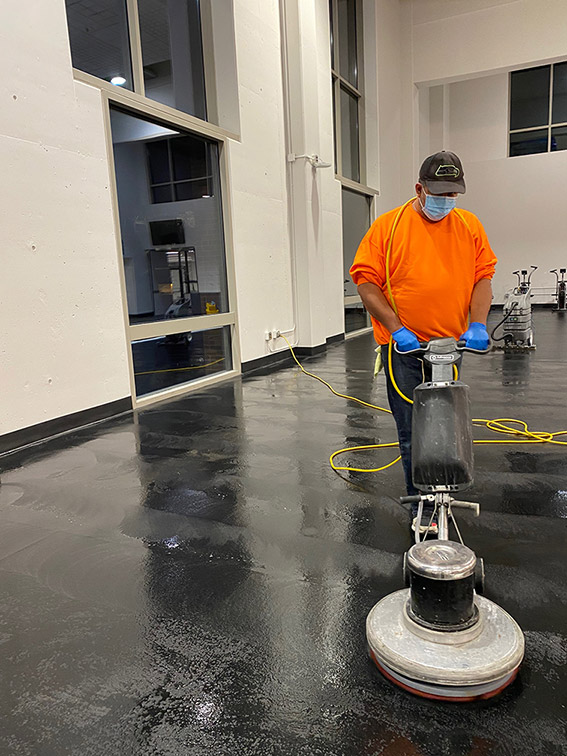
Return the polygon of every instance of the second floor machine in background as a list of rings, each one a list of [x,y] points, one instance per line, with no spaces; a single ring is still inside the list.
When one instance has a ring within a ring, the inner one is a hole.
[[[529,275],[527,270],[517,270],[512,273],[518,277],[517,285],[505,293],[503,308],[503,318],[493,330],[491,335],[495,348],[502,348],[507,351],[536,349],[533,330],[531,298],[531,278],[538,266],[532,266]],[[496,333],[501,330],[500,334]]]
[[[556,290],[553,296],[557,300],[552,310],[555,312],[563,312],[567,311],[567,282],[565,279],[565,275],[567,272],[567,268],[560,268],[558,272],[556,268],[548,272],[554,273],[556,277]]]

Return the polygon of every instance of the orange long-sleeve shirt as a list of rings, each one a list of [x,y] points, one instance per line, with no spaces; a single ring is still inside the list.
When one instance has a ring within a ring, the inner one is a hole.
[[[467,328],[471,298],[475,284],[483,278],[492,278],[497,260],[491,248],[481,223],[473,213],[460,209],[461,219],[454,210],[439,222],[428,222],[410,204],[402,214],[394,235],[390,258],[390,282],[401,323],[416,334],[419,340],[446,337],[458,338]],[[377,218],[360,244],[350,271],[354,284],[369,282],[379,286],[389,302],[386,280],[386,254],[389,235],[399,207]],[[375,338],[379,345],[388,343],[391,334],[381,323],[372,317]]]

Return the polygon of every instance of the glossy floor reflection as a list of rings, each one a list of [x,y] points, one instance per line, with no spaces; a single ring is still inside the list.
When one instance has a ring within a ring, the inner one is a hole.
[[[407,513],[395,502],[403,484],[399,466],[378,475],[335,475],[328,466],[328,454],[340,447],[395,438],[391,419],[334,397],[322,386],[292,368],[232,382],[67,436],[0,459],[0,636],[1,710],[0,753],[53,755],[334,756],[556,756],[567,753],[565,527],[567,515],[567,454],[564,447],[477,446],[475,488],[469,495],[482,503],[481,519],[460,518],[466,542],[487,560],[487,594],[518,619],[526,634],[527,653],[518,681],[497,700],[479,705],[436,704],[412,697],[383,680],[367,657],[363,622],[370,608],[384,594],[401,587],[401,554],[410,544]],[[476,417],[522,417],[536,430],[566,429],[567,319],[547,311],[536,312],[537,352],[467,359],[464,370],[472,389]],[[383,380],[372,383],[373,343],[368,335],[334,346],[324,355],[305,362],[339,390],[380,404],[386,401]],[[363,454],[356,463],[375,464],[376,456]]]

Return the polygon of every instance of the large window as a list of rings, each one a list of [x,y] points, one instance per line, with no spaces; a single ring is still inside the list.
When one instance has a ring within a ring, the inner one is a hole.
[[[361,27],[361,3],[357,0],[329,0],[331,35],[331,60],[333,93],[335,148],[335,170],[339,176],[360,183],[362,179],[361,170],[362,80],[360,63],[361,57],[361,43],[359,31]]]
[[[562,150],[567,149],[567,61],[556,64],[537,67],[511,73],[510,78],[510,117],[509,156],[516,156]]]
[[[127,0],[78,0],[66,0],[68,24],[73,67],[114,84],[134,91],[156,101],[204,120],[207,116],[201,22],[200,0]],[[127,16],[127,7],[132,10],[131,17]]]

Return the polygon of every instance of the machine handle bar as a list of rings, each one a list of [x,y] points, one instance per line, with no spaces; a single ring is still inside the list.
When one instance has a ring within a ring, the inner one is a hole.
[[[417,349],[402,351],[399,350],[396,343],[394,342],[395,351],[399,354],[404,355],[411,355],[422,354],[430,351],[430,341],[419,341],[420,347]],[[472,349],[472,348],[466,346],[466,341],[462,340],[458,340],[456,343],[456,351],[467,352],[478,354],[487,354],[490,350],[490,346],[483,350]]]

